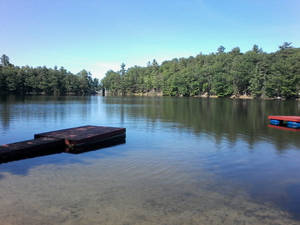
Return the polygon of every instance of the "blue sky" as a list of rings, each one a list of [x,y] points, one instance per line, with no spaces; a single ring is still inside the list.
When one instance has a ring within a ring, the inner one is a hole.
[[[7,54],[14,65],[47,66],[62,66],[75,73],[83,69],[91,71],[94,77],[102,78],[108,69],[118,70],[123,61],[127,66],[144,65],[155,58],[159,62],[177,57],[186,57],[203,53],[215,52],[220,45],[225,46],[227,51],[238,45],[243,52],[251,49],[254,44],[259,44],[267,52],[277,51],[279,45],[285,41],[292,42],[294,47],[300,47],[300,0],[294,0],[185,0],[154,0],[150,1],[134,0],[112,0],[108,1],[92,0],[0,0],[0,54]]]

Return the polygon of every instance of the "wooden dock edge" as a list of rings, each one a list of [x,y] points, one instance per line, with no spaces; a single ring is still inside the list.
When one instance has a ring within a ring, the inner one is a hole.
[[[38,139],[28,140],[20,142],[13,143],[0,146],[0,163],[2,163],[19,160],[29,158],[41,156],[58,153],[63,152],[65,148],[65,144],[63,139],[45,138],[40,138]]]
[[[69,153],[74,153],[76,154],[114,145],[125,143],[126,135],[126,128],[121,128],[107,127],[93,126],[87,125],[89,126],[85,126],[67,129],[38,134],[33,135],[35,139],[19,142],[4,145],[0,146],[0,163],[12,161],[46,155],[64,152]]]
[[[121,135],[117,135],[98,141],[97,141],[86,143],[79,144],[75,145],[70,145],[66,147],[65,152],[73,154],[78,154],[90,151],[97,150],[101,148],[110,147],[121,144],[125,144],[126,142],[126,134],[119,134]]]

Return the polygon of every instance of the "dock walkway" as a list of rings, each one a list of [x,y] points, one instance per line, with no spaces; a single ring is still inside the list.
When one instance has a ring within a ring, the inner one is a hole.
[[[60,152],[77,153],[122,143],[125,143],[126,133],[126,128],[121,128],[111,127],[95,126],[87,125],[89,126],[84,126],[66,129],[43,133],[35,134],[33,140],[30,140],[8,144],[0,146],[0,163],[38,156],[52,154]]]

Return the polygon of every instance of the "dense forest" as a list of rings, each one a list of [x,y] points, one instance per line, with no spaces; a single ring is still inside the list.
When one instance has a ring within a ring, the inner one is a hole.
[[[194,57],[174,59],[169,61],[164,62],[160,65],[154,60],[145,67],[136,66],[126,69],[124,64],[121,65],[120,71],[108,71],[102,80],[101,85],[112,94],[119,95],[133,94],[158,93],[167,96],[203,96],[234,97],[247,96],[267,98],[298,98],[300,93],[300,48],[295,48],[289,43],[285,42],[279,47],[278,51],[271,53],[266,53],[256,45],[253,46],[252,50],[242,53],[239,47],[233,48],[230,52],[225,52],[225,47],[221,46],[218,48],[216,53],[206,54],[200,54]]]
[[[43,67],[39,67],[35,68],[27,66],[21,67],[15,66],[9,62],[9,57],[3,54],[1,58],[0,71],[0,94],[34,94],[57,95],[87,95],[96,93],[96,91],[100,89],[100,87],[98,79],[92,79],[91,74],[85,70],[83,70],[77,74],[73,74],[62,67],[59,70],[57,67],[51,68]]]

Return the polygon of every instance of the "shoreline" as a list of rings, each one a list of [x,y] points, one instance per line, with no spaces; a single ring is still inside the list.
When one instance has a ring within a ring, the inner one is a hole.
[[[192,98],[198,98],[217,99],[217,98],[222,99],[243,100],[273,100],[284,101],[289,100],[300,101],[300,98],[288,98],[288,99],[280,97],[256,97],[248,95],[235,96],[235,95],[224,97],[222,97],[214,95],[206,95],[184,96],[173,96],[165,95],[164,96],[162,92],[155,93],[150,92],[146,93],[142,93],[118,94],[114,94],[106,93],[104,96],[111,96],[128,97],[132,96],[139,97],[176,97],[185,98],[183,97]],[[21,97],[28,96],[44,96],[63,97],[72,96],[72,97],[93,96],[103,96],[101,93],[88,94],[84,95],[69,94],[61,95],[57,95],[37,94],[32,93],[28,94],[19,94],[7,93],[3,94],[4,93],[0,94],[0,97],[15,96]]]
[[[223,99],[231,99],[236,100],[234,99],[245,100],[278,100],[282,101],[291,100],[300,101],[300,98],[288,98],[288,99],[281,97],[256,97],[249,95],[241,95],[239,96],[233,95],[225,97],[220,97],[216,95],[207,95],[207,94],[191,96],[175,96],[163,95],[163,93],[161,92],[147,92],[145,93],[136,93],[116,94],[112,94],[108,93],[104,96],[138,96],[143,97],[141,96],[148,97],[182,97],[201,98],[205,98],[214,99],[218,98]]]

